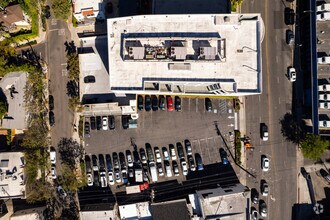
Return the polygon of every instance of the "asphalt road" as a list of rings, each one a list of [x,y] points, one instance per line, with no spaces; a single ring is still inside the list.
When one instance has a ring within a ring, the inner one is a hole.
[[[268,206],[268,219],[291,219],[292,213],[292,208],[297,199],[297,179],[296,156],[296,147],[291,143],[286,141],[281,132],[281,126],[279,122],[286,112],[291,112],[292,104],[292,83],[290,83],[286,75],[287,67],[293,64],[293,50],[285,42],[285,32],[287,28],[293,28],[284,24],[284,11],[285,5],[289,6],[288,2],[277,0],[253,0],[243,2],[242,9],[242,13],[261,13],[266,29],[265,37],[262,44],[263,74],[263,93],[259,96],[250,96],[246,98],[246,123],[247,135],[251,138],[253,146],[255,147],[254,151],[247,151],[246,154],[248,170],[255,174],[257,178],[247,176],[247,186],[251,188],[256,188],[260,193],[260,180],[263,179],[269,183],[270,193],[268,197],[260,196],[260,199],[265,200]],[[270,138],[267,142],[263,142],[260,138],[260,123],[265,123],[268,125]],[[266,172],[261,171],[261,155],[267,155],[270,160],[270,170]]]
[[[72,136],[73,128],[73,112],[68,109],[68,99],[66,85],[67,81],[66,60],[65,41],[71,42],[71,35],[67,27],[67,24],[63,21],[52,19],[48,19],[48,31],[46,45],[46,52],[47,56],[46,61],[48,65],[49,77],[49,93],[54,96],[54,103],[55,125],[51,129],[52,144],[56,149],[60,139],[64,137],[68,138]],[[57,157],[59,156],[57,153]]]

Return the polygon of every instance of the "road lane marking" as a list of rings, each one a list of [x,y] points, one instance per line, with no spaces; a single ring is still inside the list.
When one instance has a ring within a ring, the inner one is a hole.
[[[258,97],[260,103],[261,99],[261,96],[260,95]]]
[[[281,101],[279,96],[278,101],[280,105],[280,103]]]
[[[279,81],[279,77],[277,77],[277,82],[279,85],[280,79]]]

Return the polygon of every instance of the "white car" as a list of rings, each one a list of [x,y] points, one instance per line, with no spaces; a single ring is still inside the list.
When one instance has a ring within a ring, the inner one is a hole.
[[[87,185],[89,186],[93,186],[93,178],[91,173],[87,173]]]
[[[261,186],[261,192],[263,196],[268,196],[269,192],[269,187],[267,182],[266,181],[262,181]]]
[[[51,164],[56,164],[56,151],[53,149],[52,148],[51,146],[50,155]]]
[[[169,152],[168,151],[166,147],[163,147],[162,149],[165,162],[166,161],[170,160]]]
[[[163,168],[161,163],[157,163],[157,167],[158,175],[160,176],[164,176]]]
[[[114,185],[115,183],[114,175],[112,171],[109,171],[108,174],[109,181],[109,185]]]
[[[104,130],[108,130],[108,117],[107,116],[103,116],[102,119],[102,129]]]
[[[155,147],[154,149],[156,160],[157,163],[161,163],[162,160],[161,157],[160,151],[158,147]]]
[[[270,162],[269,164],[269,159],[265,156],[263,157],[262,158],[262,170],[265,171],[265,172],[269,170]]]
[[[120,172],[117,168],[117,170],[115,170],[115,179],[117,183],[119,183],[123,180],[121,180]]]
[[[164,163],[166,175],[168,177],[172,177],[172,171],[169,161],[165,161]]]
[[[289,79],[291,82],[295,82],[296,80],[296,72],[295,68],[291,67],[292,68],[288,68],[288,75]]]
[[[188,174],[188,169],[187,164],[185,160],[181,160],[181,165],[184,177],[185,176]]]
[[[55,165],[52,165],[51,170],[51,174],[53,179],[56,179],[57,177],[56,173],[56,169]]]
[[[176,160],[177,159],[175,150],[174,145],[170,145],[169,147],[171,158],[172,160]]]
[[[126,152],[127,162],[129,167],[133,167],[133,160],[131,152],[128,150]]]

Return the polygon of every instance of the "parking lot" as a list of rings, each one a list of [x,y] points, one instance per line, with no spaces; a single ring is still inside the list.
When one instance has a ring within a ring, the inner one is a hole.
[[[204,165],[219,162],[221,161],[219,151],[220,147],[225,147],[221,138],[217,133],[215,127],[215,122],[217,122],[219,128],[224,137],[228,136],[229,132],[233,132],[234,126],[234,116],[232,108],[232,99],[212,99],[212,112],[205,111],[205,99],[186,98],[182,98],[182,108],[181,112],[161,110],[148,112],[144,110],[139,111],[138,127],[134,129],[123,129],[121,123],[121,116],[115,116],[115,130],[90,130],[90,137],[85,137],[85,146],[86,154],[112,154],[114,152],[124,152],[128,150],[134,151],[132,143],[136,145],[138,150],[145,147],[147,142],[153,147],[158,146],[159,148],[166,147],[169,149],[169,144],[176,145],[177,141],[182,143],[186,139],[190,140],[192,148],[193,155],[197,153],[201,156]],[[177,159],[181,176],[166,177],[166,175],[158,178],[160,182],[166,180],[177,179],[180,181],[184,180],[179,159]],[[89,122],[89,117],[85,119]]]

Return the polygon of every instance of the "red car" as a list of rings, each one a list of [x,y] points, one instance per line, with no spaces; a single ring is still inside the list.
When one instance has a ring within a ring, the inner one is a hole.
[[[170,96],[168,96],[167,99],[167,107],[168,111],[173,111],[174,110],[172,97]]]

